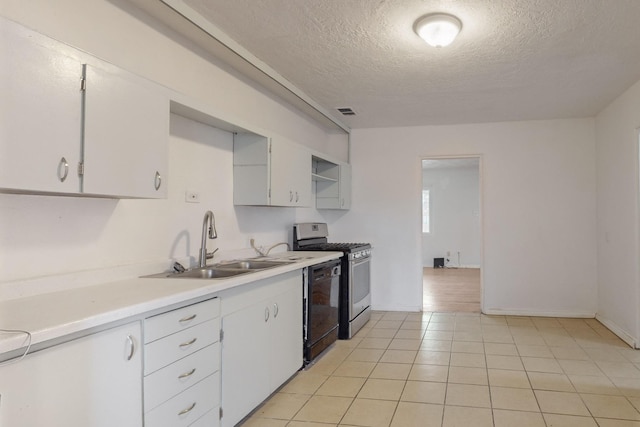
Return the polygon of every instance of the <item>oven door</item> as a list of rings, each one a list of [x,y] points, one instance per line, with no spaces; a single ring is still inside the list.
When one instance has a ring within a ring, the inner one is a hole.
[[[355,259],[349,261],[350,266],[349,270],[349,282],[350,298],[351,302],[349,306],[349,320],[351,321],[369,307],[371,302],[370,289],[370,266],[371,256]]]

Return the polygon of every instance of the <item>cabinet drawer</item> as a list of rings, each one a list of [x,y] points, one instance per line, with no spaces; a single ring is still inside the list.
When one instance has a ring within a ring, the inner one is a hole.
[[[207,413],[199,419],[194,423],[189,426],[191,427],[220,427],[219,408],[218,406]]]
[[[168,336],[145,345],[144,352],[144,371],[145,375],[151,374],[157,370],[189,355],[205,347],[218,341],[220,333],[220,319],[216,318]]]
[[[215,402],[219,402],[220,396],[220,377],[218,371],[168,401],[145,414],[145,427],[182,427],[189,426],[210,410],[218,406]]]
[[[200,350],[153,373],[144,378],[144,406],[145,412],[148,412],[157,406],[208,376],[219,370],[220,362],[220,343],[215,343]],[[212,402],[217,406],[219,402]]]
[[[144,327],[145,343],[149,343],[161,338],[220,316],[220,301],[218,297],[210,300],[205,301],[184,307],[145,319]]]

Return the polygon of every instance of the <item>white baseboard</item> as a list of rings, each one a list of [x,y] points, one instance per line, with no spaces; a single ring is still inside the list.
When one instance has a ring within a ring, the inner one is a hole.
[[[629,345],[634,348],[639,349],[638,340],[629,333],[614,322],[599,315],[596,315],[596,319],[612,332]]]
[[[537,317],[554,317],[577,318],[596,318],[596,312],[568,311],[544,311],[532,309],[482,309],[483,314],[494,315],[524,316]]]

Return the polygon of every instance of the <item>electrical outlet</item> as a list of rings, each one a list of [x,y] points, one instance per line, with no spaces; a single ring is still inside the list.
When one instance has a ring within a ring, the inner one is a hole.
[[[200,203],[200,196],[198,192],[192,191],[186,191],[185,194],[185,201],[188,203]]]

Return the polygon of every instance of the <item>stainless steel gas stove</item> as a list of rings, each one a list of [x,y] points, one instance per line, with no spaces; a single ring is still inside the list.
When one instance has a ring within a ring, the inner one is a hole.
[[[341,273],[339,292],[339,329],[338,338],[343,339],[349,339],[363,326],[367,323],[371,316],[370,307],[371,298],[370,293],[370,277],[371,245],[367,243],[328,243],[328,228],[326,223],[299,223],[294,225],[293,232],[293,250],[306,251],[334,251],[343,252],[341,259]]]

